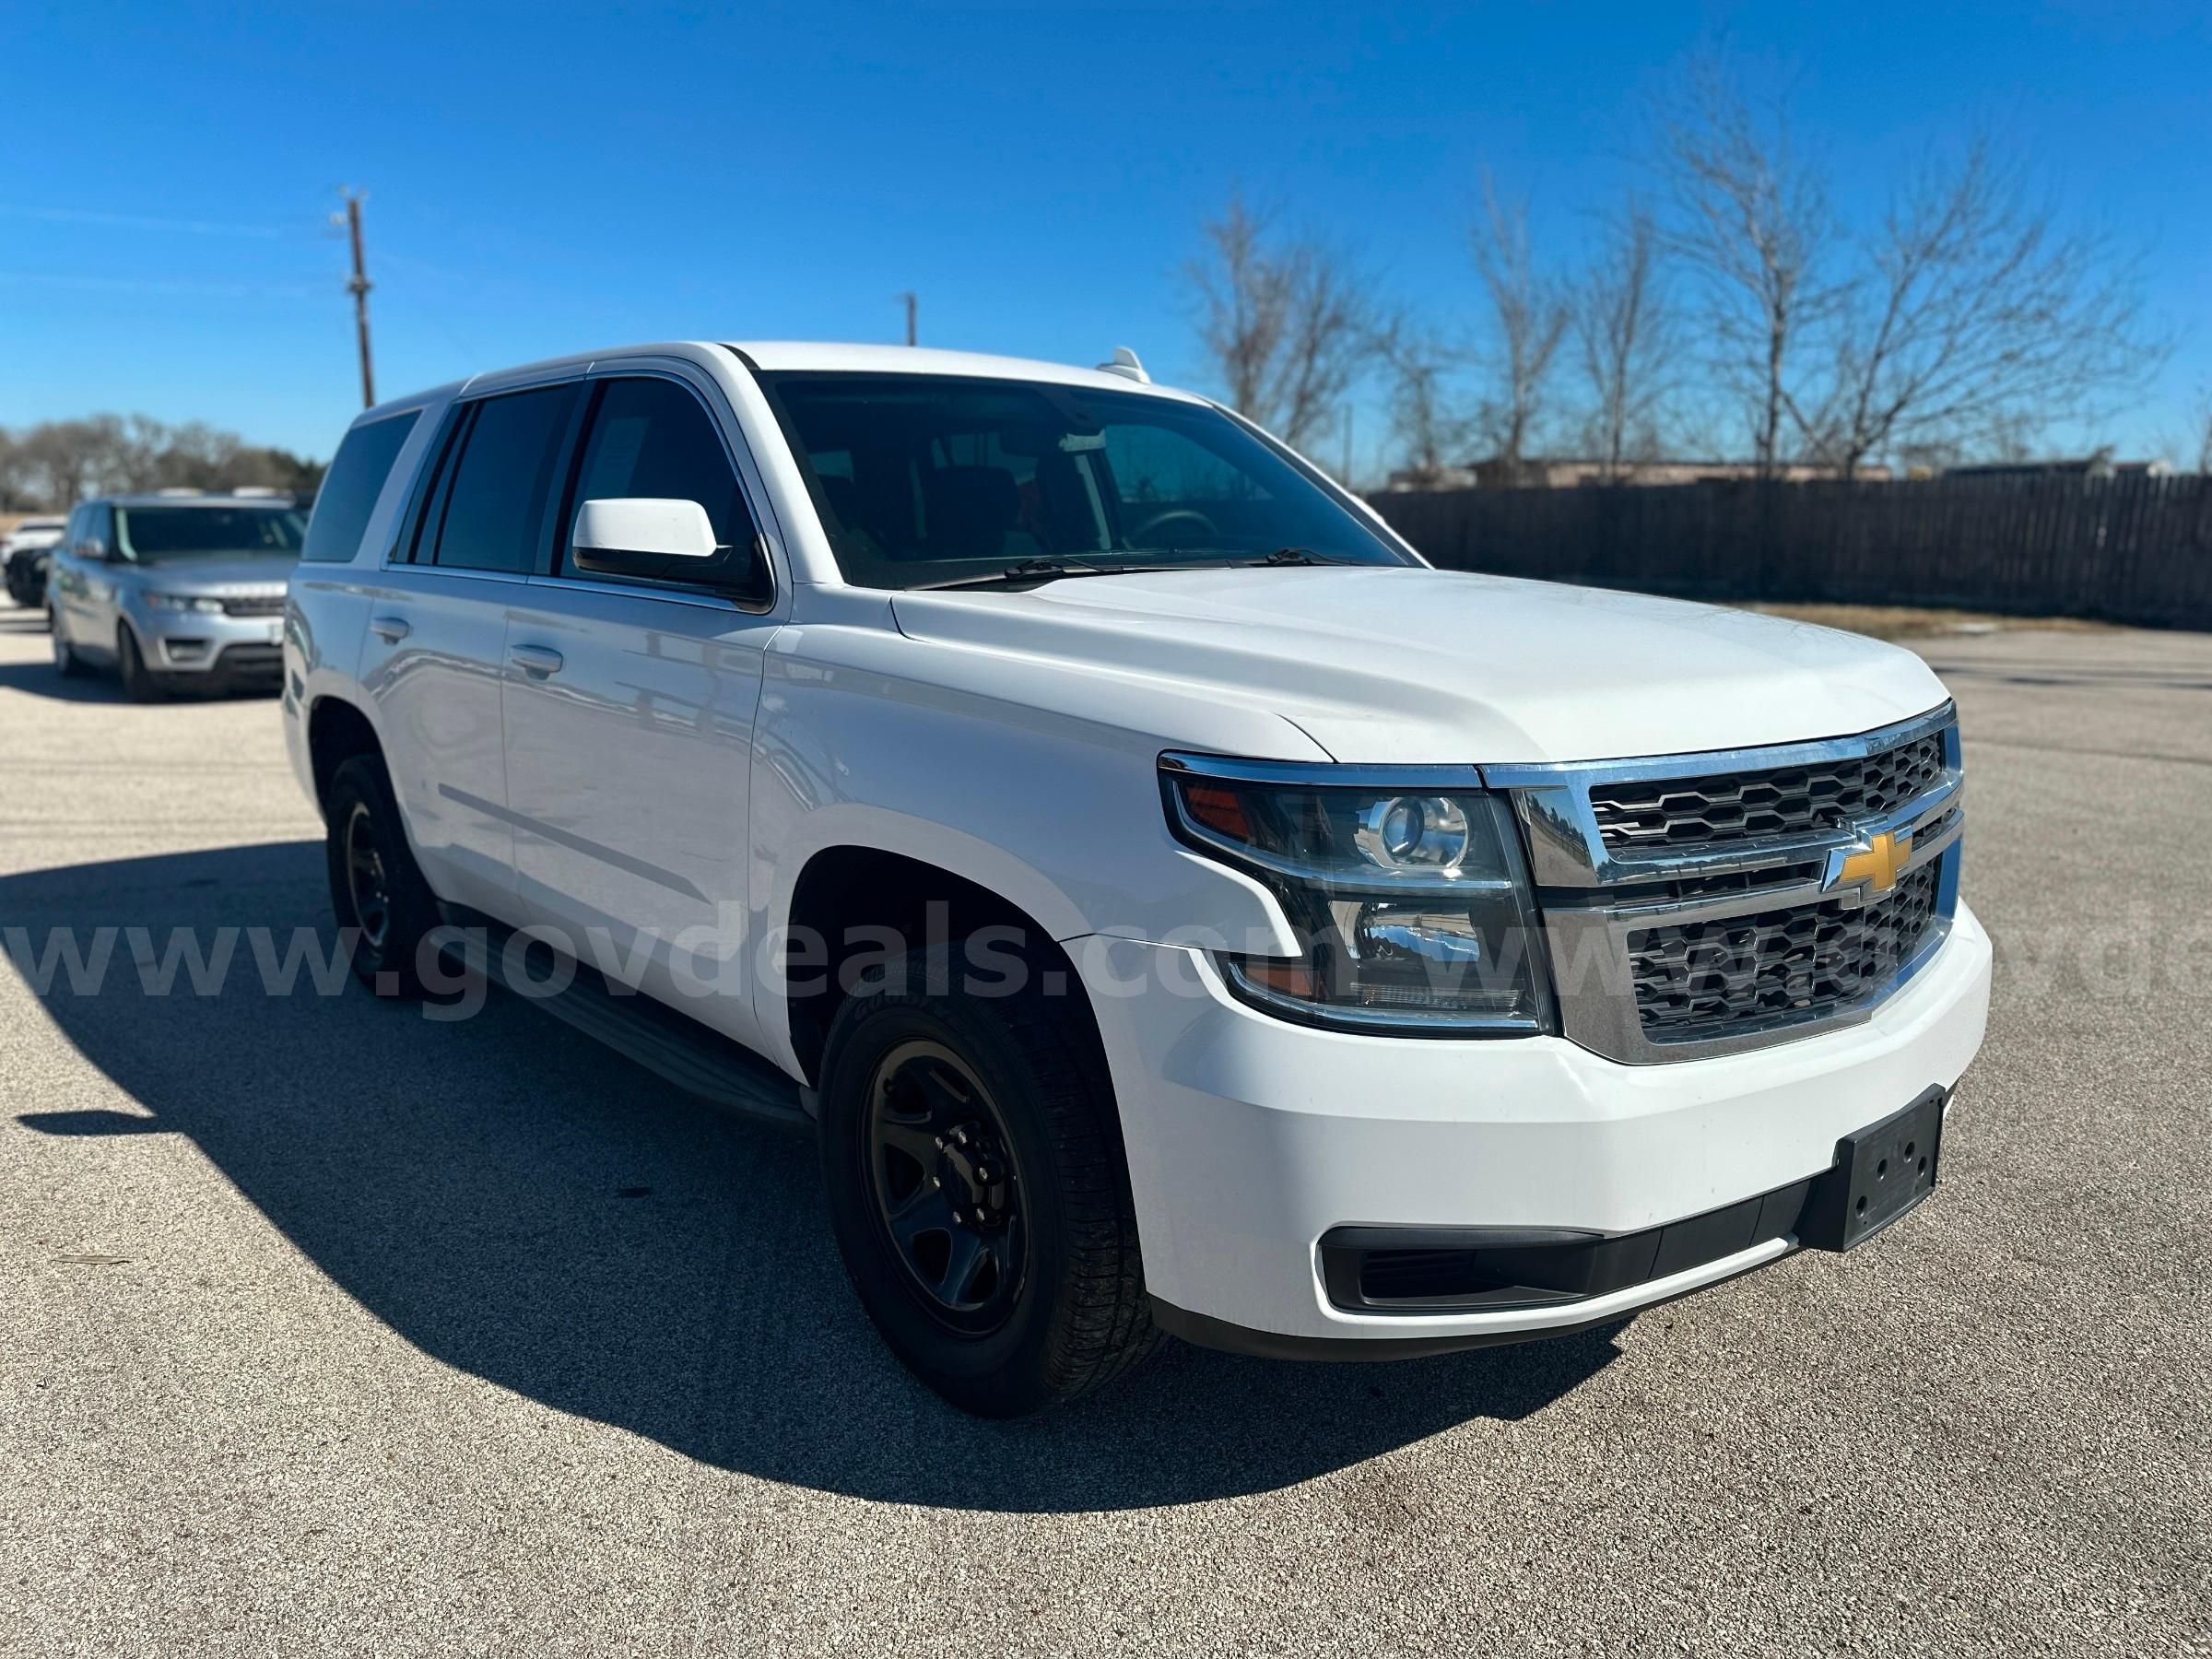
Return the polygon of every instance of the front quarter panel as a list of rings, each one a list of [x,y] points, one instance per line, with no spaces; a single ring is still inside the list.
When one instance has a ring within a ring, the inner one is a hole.
[[[972,880],[1023,910],[1056,940],[1095,934],[1280,952],[1295,949],[1280,909],[1255,880],[1185,851],[1169,833],[1158,787],[1158,755],[1176,747],[1311,761],[1326,756],[1279,716],[1211,705],[1136,681],[1075,674],[1055,664],[907,639],[891,626],[888,594],[848,589],[801,591],[815,617],[780,631],[768,652],[754,768],[751,886],[759,913],[755,936],[771,944],[782,936],[800,872],[825,847],[861,846],[905,854]],[[760,1023],[780,1061],[794,1065],[783,1009],[763,1006]]]

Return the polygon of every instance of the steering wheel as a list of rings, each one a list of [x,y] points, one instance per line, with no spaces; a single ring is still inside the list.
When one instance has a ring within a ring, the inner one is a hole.
[[[1218,527],[1204,513],[1189,509],[1171,509],[1155,516],[1135,529],[1131,535],[1132,542],[1141,542],[1161,526],[1181,520],[1187,520],[1202,527],[1206,536],[1218,542],[1220,535]]]

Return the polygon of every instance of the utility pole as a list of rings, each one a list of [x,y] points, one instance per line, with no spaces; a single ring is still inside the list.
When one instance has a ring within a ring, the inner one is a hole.
[[[906,322],[906,346],[912,347],[917,344],[917,322],[918,296],[916,292],[910,290],[899,296],[905,307]]]
[[[372,285],[365,275],[360,208],[361,195],[357,192],[345,190],[346,220],[350,239],[353,274],[347,287],[355,299],[358,339],[364,408],[375,404],[367,299]]]

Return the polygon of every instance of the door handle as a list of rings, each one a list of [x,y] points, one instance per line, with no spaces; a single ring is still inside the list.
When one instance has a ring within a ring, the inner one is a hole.
[[[530,644],[517,644],[510,648],[510,660],[527,673],[544,676],[555,675],[562,668],[564,660],[560,653],[548,647]]]
[[[395,643],[406,638],[411,631],[411,625],[403,618],[385,616],[379,616],[371,618],[370,627],[372,631],[387,642]]]

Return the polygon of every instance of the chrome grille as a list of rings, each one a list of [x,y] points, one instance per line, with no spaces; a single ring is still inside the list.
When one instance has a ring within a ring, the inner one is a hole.
[[[1839,900],[1680,925],[1631,929],[1627,940],[1639,1023],[1653,1041],[1694,1041],[1758,1025],[1818,1020],[1850,1006],[1889,979],[1919,949],[1936,918],[1939,871],[1932,863],[1908,874],[1886,899],[1858,906]]]
[[[222,601],[223,610],[227,616],[249,618],[281,616],[284,612],[286,602],[284,594],[244,596],[227,597]]]
[[[1938,732],[1861,757],[1844,757],[1811,765],[1593,785],[1589,801],[1606,846],[1622,850],[1708,843],[1830,830],[1888,812],[1935,787],[1945,771],[1943,738]]]
[[[1563,1034],[1594,1053],[1633,1064],[1676,1061],[1776,1043],[1863,1019],[1926,960],[1947,934],[1956,901],[1964,790],[1955,712],[1947,705],[1899,725],[1846,738],[1635,760],[1483,767],[1485,784],[1513,794],[1541,908]]]

